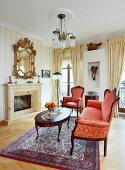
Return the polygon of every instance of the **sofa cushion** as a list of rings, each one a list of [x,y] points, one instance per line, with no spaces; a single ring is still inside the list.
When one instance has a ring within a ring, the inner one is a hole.
[[[115,98],[113,92],[109,92],[111,93],[107,93],[103,102],[102,103],[101,109],[102,111],[102,120],[104,121],[108,121],[110,116],[111,109],[113,102]]]
[[[88,100],[87,103],[87,107],[93,107],[99,109],[101,109],[101,104],[103,103],[95,100]]]
[[[73,108],[77,107],[77,103],[73,102],[66,102],[68,103],[64,103],[63,106],[65,107],[69,107]]]
[[[85,108],[84,108],[82,112],[79,116],[79,118],[88,119],[98,120],[102,120],[102,115],[101,110],[97,109],[98,108],[87,107]]]

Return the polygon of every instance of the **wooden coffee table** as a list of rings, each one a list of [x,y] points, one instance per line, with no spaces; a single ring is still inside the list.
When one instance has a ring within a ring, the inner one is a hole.
[[[67,108],[57,108],[56,111],[62,113],[60,114],[56,117],[51,119],[44,120],[42,119],[43,115],[47,114],[49,112],[48,110],[44,111],[41,112],[36,115],[34,119],[35,119],[35,124],[37,135],[36,139],[38,139],[39,136],[38,131],[38,126],[41,127],[49,127],[58,126],[58,136],[57,140],[59,143],[60,139],[59,141],[59,137],[61,130],[62,124],[67,121],[68,121],[68,122],[67,126],[70,127],[68,126],[70,118],[71,110]]]

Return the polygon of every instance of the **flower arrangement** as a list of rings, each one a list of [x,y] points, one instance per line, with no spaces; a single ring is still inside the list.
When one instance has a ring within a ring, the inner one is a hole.
[[[49,109],[50,110],[56,107],[58,105],[54,102],[46,102],[45,107]]]

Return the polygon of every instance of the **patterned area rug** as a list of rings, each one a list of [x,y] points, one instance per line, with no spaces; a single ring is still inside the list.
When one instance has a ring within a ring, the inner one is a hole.
[[[71,136],[71,132],[74,126],[74,121],[72,118],[69,125],[70,126],[69,130],[67,127],[67,123],[63,123],[60,135],[60,142],[57,142],[57,139],[58,127],[44,128],[39,128],[39,137],[36,141],[36,132],[35,128],[33,128],[17,139],[0,151],[0,155],[6,157],[19,160],[33,163],[59,169],[76,170],[99,170],[100,168],[99,147],[99,143],[97,142],[92,142],[80,140],[75,140],[74,150],[73,152],[73,156],[70,156],[69,152],[71,147],[70,138]]]

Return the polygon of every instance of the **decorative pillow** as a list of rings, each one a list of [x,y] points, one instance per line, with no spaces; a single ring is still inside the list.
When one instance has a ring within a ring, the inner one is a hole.
[[[101,104],[103,103],[95,100],[88,100],[87,103],[87,107],[93,107],[99,109],[101,109]]]

